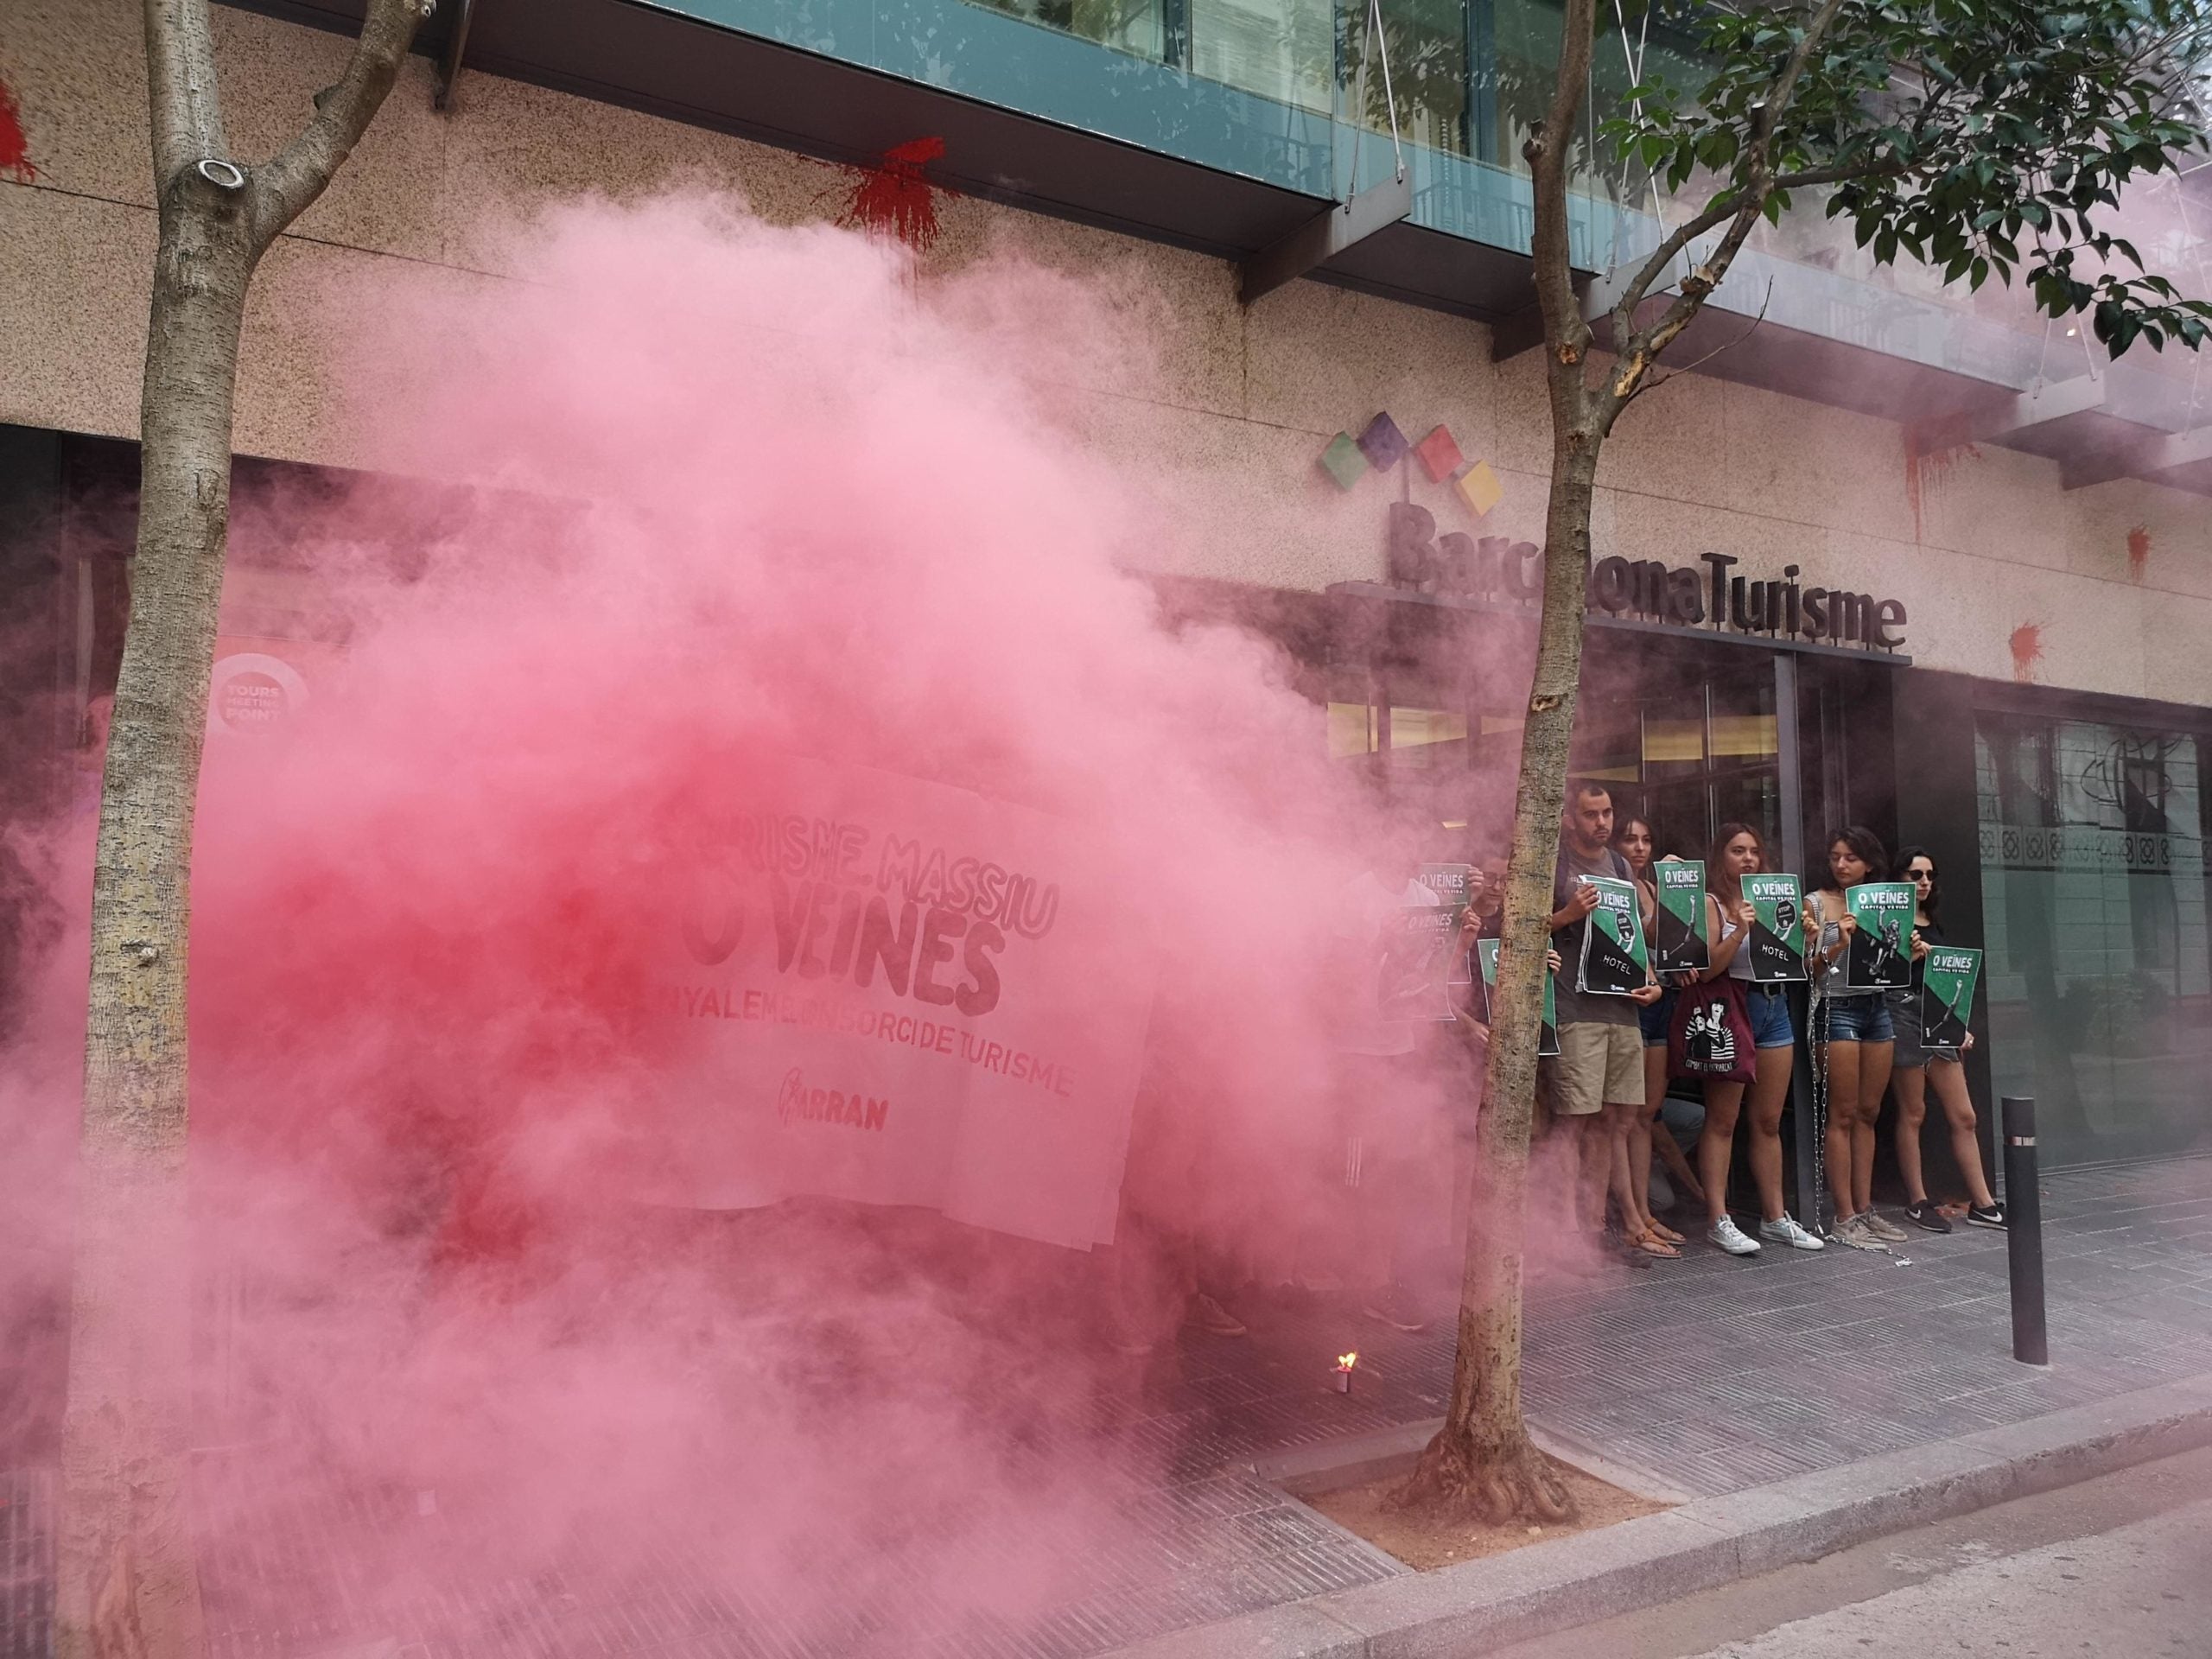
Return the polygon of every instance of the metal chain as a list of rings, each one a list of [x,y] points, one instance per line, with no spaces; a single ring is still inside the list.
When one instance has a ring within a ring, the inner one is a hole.
[[[1806,943],[1809,996],[1808,1025],[1813,1078],[1813,1150],[1814,1185],[1810,1197],[1812,1230],[1823,1236],[1832,1236],[1824,1218],[1824,1195],[1827,1191],[1825,1140],[1828,1113],[1828,1070],[1827,1061],[1827,1038],[1829,1021],[1826,981],[1815,976],[1811,960],[1820,934],[1809,930]],[[1818,901],[1818,893],[1808,893],[1806,909],[1813,911]]]
[[[1825,1167],[1825,1139],[1827,1115],[1827,1075],[1826,1041],[1828,1012],[1824,987],[1813,985],[1808,1007],[1808,1039],[1813,1062],[1813,1108],[1812,1140],[1814,1181],[1810,1196],[1812,1231],[1825,1236],[1830,1233],[1823,1217],[1824,1198],[1827,1185]]]

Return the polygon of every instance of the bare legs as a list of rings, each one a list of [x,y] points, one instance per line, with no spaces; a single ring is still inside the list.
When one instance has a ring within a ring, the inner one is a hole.
[[[1898,1067],[1892,1075],[1899,1108],[1895,1144],[1908,1202],[1916,1205],[1928,1200],[1919,1138],[1926,1110],[1926,1085],[1931,1081],[1947,1120],[1954,1156],[1965,1180],[1970,1198],[1978,1207],[1993,1208],[1995,1202],[1986,1179],[1974,1111],[1967,1090],[1962,1066],[1955,1061],[1936,1058],[1926,1066]]]
[[[1575,1137],[1574,1206],[1579,1229],[1590,1235],[1600,1235],[1604,1230],[1607,1194],[1611,1185],[1619,1134],[1619,1119],[1615,1108],[1608,1103],[1597,1113],[1580,1116],[1571,1120]]]
[[[1894,1055],[1894,1043],[1833,1039],[1824,1046],[1822,1054],[1827,1078],[1827,1122],[1825,1141],[1828,1184],[1836,1205],[1839,1226],[1871,1209],[1871,1183],[1876,1128],[1882,1100],[1889,1084]]]
[[[1671,1135],[1658,1126],[1668,1088],[1667,1051],[1663,1046],[1648,1046],[1644,1052],[1646,1095],[1643,1111],[1632,1122],[1626,1148],[1627,1172],[1638,1209],[1648,1226],[1657,1226],[1649,1207],[1652,1160],[1656,1150],[1677,1192],[1694,1202],[1703,1200],[1703,1185]],[[1662,1232],[1662,1237],[1679,1238],[1669,1229]]]
[[[1778,1220],[1784,1212],[1782,1181],[1783,1162],[1778,1130],[1794,1062],[1793,1047],[1757,1049],[1755,1079],[1750,1085],[1713,1082],[1706,1084],[1707,1116],[1698,1148],[1700,1177],[1704,1187],[1708,1220],[1716,1224],[1726,1212],[1726,1192],[1735,1128],[1748,1091],[1750,1098],[1749,1162],[1760,1201],[1763,1220]]]
[[[1746,1085],[1734,1082],[1708,1081],[1705,1085],[1706,1115],[1697,1148],[1700,1178],[1704,1189],[1708,1224],[1717,1224],[1726,1213],[1726,1199],[1734,1134]]]
[[[1750,1089],[1749,1160],[1764,1221],[1778,1220],[1784,1212],[1783,1196],[1783,1157],[1778,1131],[1794,1063],[1794,1046],[1756,1050],[1756,1077]]]
[[[1625,1234],[1633,1239],[1652,1232],[1654,1224],[1648,1203],[1651,1141],[1649,1119],[1642,1104],[1617,1108],[1609,1104],[1605,1114],[1617,1123],[1611,1138],[1613,1192]]]

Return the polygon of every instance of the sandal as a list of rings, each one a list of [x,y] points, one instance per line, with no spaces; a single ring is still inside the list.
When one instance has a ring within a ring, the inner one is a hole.
[[[1681,1252],[1675,1246],[1660,1236],[1656,1231],[1647,1231],[1630,1237],[1628,1241],[1631,1247],[1649,1255],[1663,1259],[1680,1259]]]
[[[1679,1245],[1686,1242],[1685,1236],[1655,1219],[1649,1230],[1664,1243]]]

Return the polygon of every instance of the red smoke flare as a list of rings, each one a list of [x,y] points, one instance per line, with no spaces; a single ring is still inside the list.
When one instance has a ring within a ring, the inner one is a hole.
[[[2044,656],[2044,645],[2040,624],[2028,623],[2017,627],[2010,636],[2010,647],[2013,665],[2013,674],[2015,680],[2024,683],[2032,681],[2036,667]]]
[[[27,139],[21,123],[20,108],[10,86],[0,81],[0,175],[10,175],[18,182],[28,184],[35,181],[39,172],[29,157]]]
[[[886,150],[874,164],[846,168],[853,181],[839,218],[842,225],[892,237],[919,254],[927,254],[941,234],[937,194],[957,194],[926,178],[924,168],[944,156],[946,148],[942,137],[932,136],[911,140]]]

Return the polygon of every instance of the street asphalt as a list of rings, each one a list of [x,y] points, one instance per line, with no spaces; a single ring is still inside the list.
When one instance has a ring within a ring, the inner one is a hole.
[[[1489,1652],[1483,1659],[1867,1659],[1867,1656],[1987,1656],[1991,1659],[2202,1659],[2212,1653],[2212,1448],[2202,1449],[1861,1544],[1814,1562],[1794,1566],[1612,1619]]]

